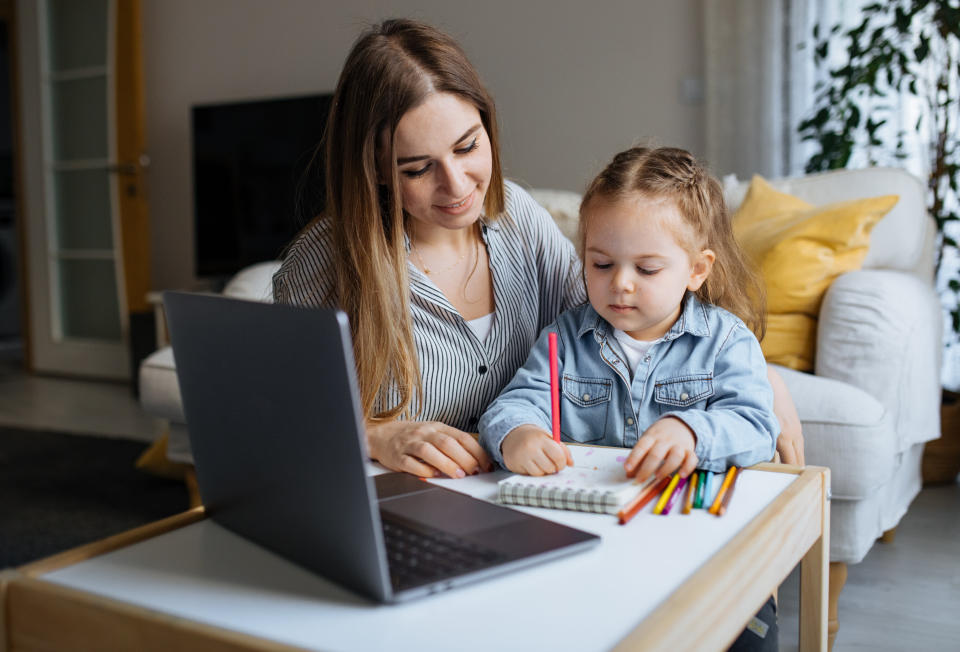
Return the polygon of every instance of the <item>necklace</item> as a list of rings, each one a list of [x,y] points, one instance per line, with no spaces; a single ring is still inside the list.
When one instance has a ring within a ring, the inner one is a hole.
[[[411,242],[413,251],[416,255],[425,274],[430,275],[435,271],[430,269],[425,263],[415,243]],[[450,271],[461,264],[467,255],[462,253],[455,262],[446,268],[440,271],[440,273],[445,273]]]
[[[427,266],[418,248],[413,240],[411,239],[411,245],[413,252],[416,256],[425,274],[430,275],[438,271],[437,270],[433,270]],[[452,270],[460,265],[465,259],[468,253],[462,253],[455,262],[442,270],[438,270],[440,274],[444,274]],[[474,243],[474,251],[477,247],[477,240]]]

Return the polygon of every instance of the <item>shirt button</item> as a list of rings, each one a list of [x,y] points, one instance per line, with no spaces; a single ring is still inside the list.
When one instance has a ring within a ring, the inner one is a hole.
[[[634,419],[632,418],[628,418],[626,421],[627,425],[628,425],[632,426],[634,423]]]
[[[651,356],[647,355],[644,358],[644,362],[650,362],[651,358]]]
[[[487,367],[483,365],[480,365],[478,369],[478,373],[481,375],[485,374],[487,371]]]
[[[685,392],[684,392],[680,394],[680,400],[686,400],[689,398],[689,394]]]
[[[582,395],[582,399],[585,401],[586,401],[590,400],[591,396],[590,394],[586,393]]]

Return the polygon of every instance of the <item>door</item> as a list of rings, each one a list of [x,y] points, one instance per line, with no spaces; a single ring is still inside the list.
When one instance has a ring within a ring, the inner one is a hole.
[[[27,286],[29,323],[28,362],[34,371],[114,379],[131,378],[130,330],[132,312],[146,312],[145,295],[149,285],[149,233],[142,180],[144,161],[138,0],[23,0],[16,4],[20,93],[21,175],[24,203],[28,264]]]

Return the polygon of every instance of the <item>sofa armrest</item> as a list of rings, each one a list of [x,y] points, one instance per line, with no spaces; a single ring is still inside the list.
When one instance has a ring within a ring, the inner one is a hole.
[[[815,375],[840,380],[863,390],[878,400],[890,414],[901,451],[916,443],[939,437],[940,374],[942,317],[939,300],[930,284],[910,274],[891,270],[859,270],[842,275],[830,286],[821,306],[818,328]]]

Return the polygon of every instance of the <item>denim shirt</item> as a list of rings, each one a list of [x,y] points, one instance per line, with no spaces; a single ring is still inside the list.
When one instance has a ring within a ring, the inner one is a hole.
[[[479,425],[481,444],[502,467],[501,444],[515,427],[529,423],[551,432],[548,332],[558,332],[558,369],[561,382],[561,433],[563,441],[632,448],[646,429],[659,419],[670,415],[683,421],[695,433],[698,468],[721,472],[730,465],[747,466],[772,459],[780,426],[773,412],[773,392],[766,375],[766,364],[757,339],[741,320],[726,310],[700,301],[688,292],[680,316],[667,333],[652,345],[631,378],[626,357],[610,325],[588,303],[565,312],[540,334],[526,362],[484,414]]]

